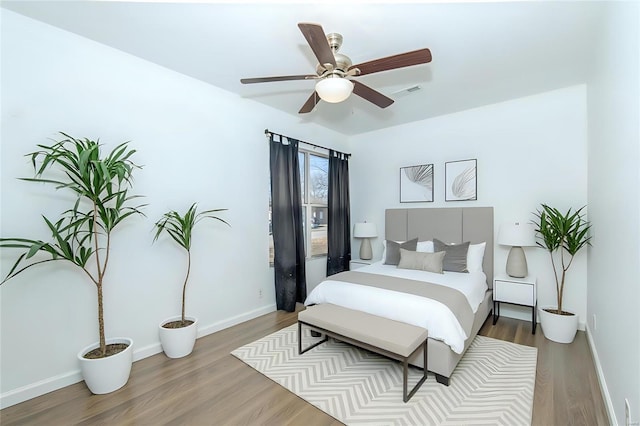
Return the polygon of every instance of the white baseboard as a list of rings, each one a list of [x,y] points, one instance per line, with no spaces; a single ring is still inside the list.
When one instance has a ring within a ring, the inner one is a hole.
[[[505,304],[501,304],[500,311],[501,318],[502,316],[525,321],[531,321],[531,308],[527,307],[512,305]],[[578,330],[585,331],[586,329],[586,322],[582,321],[579,321],[578,326]],[[537,323],[540,324],[540,318],[538,314],[537,319]]]
[[[1,394],[0,397],[0,410],[8,407],[62,388],[79,382],[83,380],[80,369],[56,376],[27,385]]]
[[[198,338],[202,337],[230,327],[266,314],[276,311],[276,304],[272,304],[229,318],[224,320],[201,328],[198,331]]]
[[[133,357],[133,361],[135,362],[142,359],[149,357],[162,352],[162,347],[160,343],[161,342],[157,342],[138,349],[134,349]]]
[[[617,421],[612,401],[607,387],[606,382],[592,335],[591,331],[588,324],[586,324],[586,333],[597,375],[602,395],[608,415],[610,425],[616,426],[619,424]]]
[[[83,380],[80,369],[49,378],[0,394],[0,410],[79,382]],[[272,304],[208,325],[198,330],[198,338],[205,336],[230,327],[252,319],[276,310],[276,305]],[[133,356],[134,362],[162,352],[161,344],[157,342],[139,349],[135,350]]]

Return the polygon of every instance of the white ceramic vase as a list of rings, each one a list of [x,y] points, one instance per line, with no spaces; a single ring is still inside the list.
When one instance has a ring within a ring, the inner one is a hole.
[[[556,307],[545,306],[539,308],[540,323],[545,337],[550,340],[560,343],[570,343],[574,340],[578,327],[578,315],[561,315],[548,312],[544,309],[556,309]]]
[[[194,321],[193,323],[186,327],[168,329],[170,328],[165,328],[161,325],[174,321],[181,320],[181,316],[176,316],[162,321],[159,326],[159,336],[163,350],[169,358],[180,358],[189,355],[193,350],[197,336],[197,328],[198,322],[196,318],[190,317],[185,317],[186,320]]]
[[[86,347],[81,351],[77,355],[80,365],[82,374],[86,384],[90,391],[95,394],[104,394],[112,392],[124,386],[128,382],[133,360],[133,340],[129,338],[114,338],[106,340],[106,344],[116,344],[120,343],[129,344],[125,350],[118,353],[104,358],[92,359],[85,359],[83,355],[99,347],[99,343],[95,343]]]

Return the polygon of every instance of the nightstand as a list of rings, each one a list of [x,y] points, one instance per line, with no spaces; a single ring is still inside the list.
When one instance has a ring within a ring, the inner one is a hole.
[[[352,259],[350,262],[350,270],[353,270],[361,268],[372,264],[373,260]]]
[[[532,309],[532,334],[535,334],[537,324],[536,320],[537,300],[536,277],[530,275],[524,278],[514,278],[507,275],[499,275],[494,278],[493,295],[493,324],[495,325],[500,315],[500,303],[506,303],[531,307]]]

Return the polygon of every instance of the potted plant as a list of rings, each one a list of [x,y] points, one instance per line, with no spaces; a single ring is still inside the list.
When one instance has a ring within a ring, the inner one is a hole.
[[[57,189],[64,189],[75,193],[76,198],[70,208],[55,222],[42,216],[52,235],[50,242],[25,238],[0,238],[0,247],[25,250],[18,258],[2,282],[3,283],[34,266],[53,261],[64,261],[82,270],[97,290],[97,313],[99,342],[88,346],[78,353],[82,374],[89,389],[96,395],[111,392],[125,385],[128,380],[132,362],[133,342],[130,338],[105,339],[103,295],[104,279],[109,263],[110,247],[112,232],[126,219],[134,215],[143,215],[140,209],[143,205],[131,205],[132,200],[138,197],[128,194],[132,181],[132,172],[139,167],[129,159],[136,151],[128,148],[128,142],[118,145],[105,157],[101,151],[101,143],[87,139],[77,139],[61,132],[64,139],[49,145],[38,145],[39,150],[29,154],[35,171],[35,178],[21,178],[25,181],[52,184]],[[43,177],[50,169],[59,170],[59,174],[52,173],[50,177]]]
[[[545,336],[549,339],[561,343],[572,343],[578,327],[578,316],[574,313],[565,311],[563,307],[563,299],[566,275],[577,252],[590,243],[591,238],[588,234],[591,227],[590,223],[584,219],[582,212],[585,206],[573,212],[571,208],[564,214],[555,208],[542,204],[542,208],[533,214],[538,218],[533,222],[536,227],[536,232],[539,238],[537,245],[547,250],[550,256],[555,279],[557,300],[557,305],[553,307],[540,307],[540,313],[541,325]]]
[[[186,274],[182,288],[182,295],[181,316],[172,317],[160,323],[159,328],[159,334],[163,350],[169,358],[179,358],[190,354],[194,347],[197,335],[197,318],[185,316],[186,296],[186,290],[191,268],[191,249],[193,230],[196,224],[204,219],[213,219],[229,225],[226,221],[213,214],[227,209],[215,209],[197,212],[197,204],[193,203],[184,215],[172,210],[166,213],[155,224],[156,232],[154,238],[154,243],[164,231],[169,234],[174,241],[187,252],[187,265]]]

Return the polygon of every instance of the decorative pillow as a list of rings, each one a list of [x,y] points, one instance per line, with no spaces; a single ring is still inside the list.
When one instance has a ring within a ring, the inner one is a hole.
[[[483,272],[483,260],[486,244],[485,242],[478,244],[470,244],[468,249],[467,258],[467,268],[469,272]]]
[[[400,258],[397,268],[420,270],[443,274],[443,260],[445,256],[445,251],[433,253],[410,251],[400,248]]]
[[[398,265],[400,258],[400,248],[411,251],[415,251],[416,249],[418,238],[416,238],[411,240],[401,243],[389,240],[386,241],[386,256],[383,264],[392,265]]]
[[[446,252],[443,262],[443,271],[460,272],[469,272],[467,266],[467,255],[470,242],[466,242],[459,244],[446,244],[439,240],[434,238],[434,248],[436,252],[442,251]]]
[[[429,240],[427,241],[418,241],[416,250],[417,252],[421,252],[434,253],[434,246],[433,241]]]
[[[386,244],[386,240],[384,240],[382,241],[383,247],[382,256],[381,258],[383,262],[385,261],[386,257],[386,249],[387,251]]]
[[[387,242],[387,240],[383,240],[382,242],[383,246],[382,256],[381,258],[383,262],[386,260]],[[405,241],[394,241],[400,244],[404,242]]]

